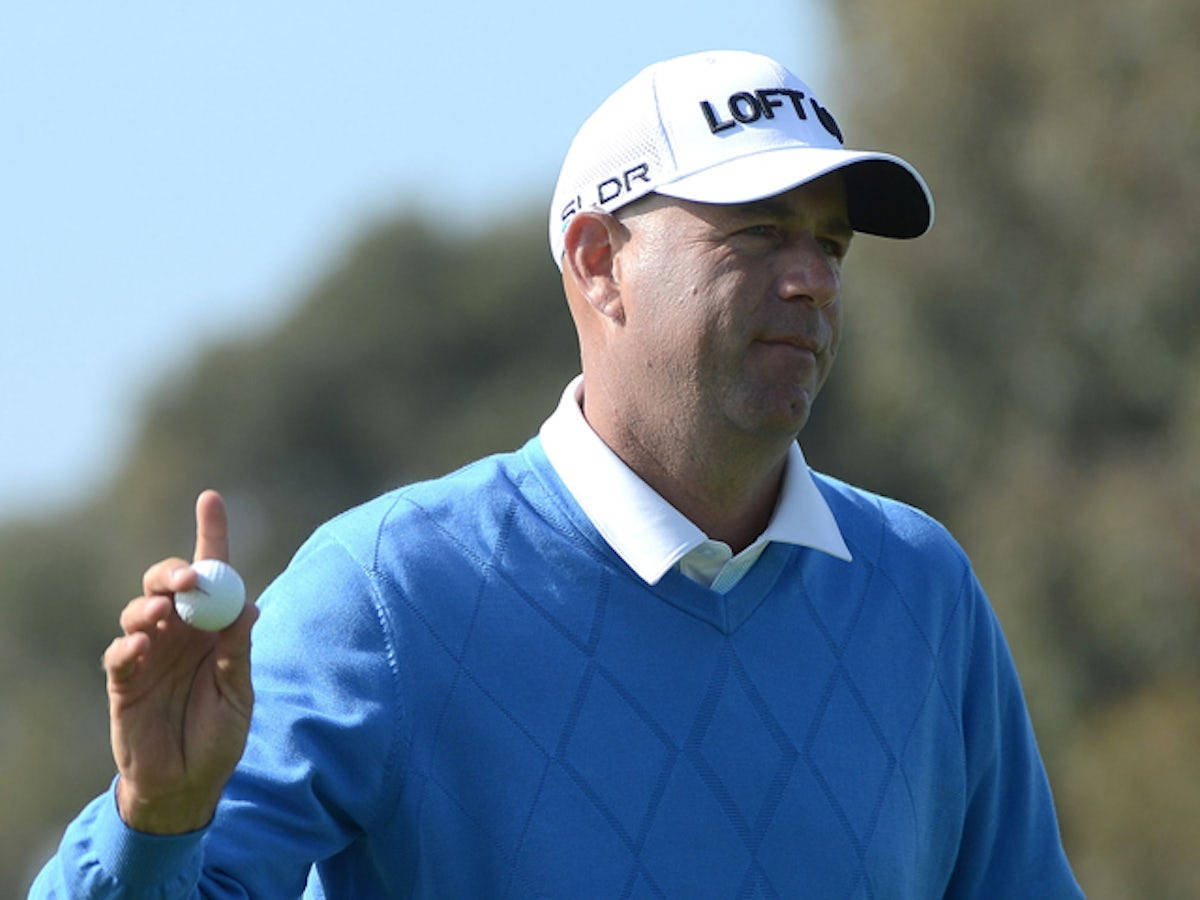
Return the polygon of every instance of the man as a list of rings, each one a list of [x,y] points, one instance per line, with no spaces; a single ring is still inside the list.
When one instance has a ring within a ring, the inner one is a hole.
[[[218,636],[190,630],[172,610],[171,594],[195,581],[182,559],[152,566],[106,657],[118,780],[72,824],[33,892],[39,896],[189,895],[311,896],[502,896],[1079,897],[1062,850],[1049,791],[1011,661],[996,621],[959,547],[920,512],[810,472],[795,441],[834,360],[841,330],[840,270],[854,230],[907,239],[927,231],[934,213],[925,181],[905,162],[887,154],[843,150],[838,124],[804,84],[773,61],[749,53],[708,52],[653,65],[617,91],[582,127],[566,157],[550,213],[550,244],[578,332],[583,370],[536,438],[519,450],[381,497],[319,529],[260,601],[251,680],[248,655],[253,608]],[[198,501],[196,557],[228,555],[224,508],[211,491]]]

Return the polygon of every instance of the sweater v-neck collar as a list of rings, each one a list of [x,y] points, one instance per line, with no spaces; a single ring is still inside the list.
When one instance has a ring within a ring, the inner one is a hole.
[[[675,568],[669,570],[657,584],[647,586],[650,591],[662,600],[681,610],[706,622],[724,634],[732,636],[752,615],[771,592],[785,566],[798,554],[804,552],[804,548],[779,542],[770,542],[765,548],[755,563],[743,577],[726,592],[719,592],[694,581]]]
[[[558,512],[566,515],[568,522],[563,522],[558,515],[550,514],[551,525],[556,519],[559,531],[566,529],[582,535],[594,552],[627,574],[628,579],[650,594],[685,613],[705,622],[724,634],[731,635],[747,620],[770,593],[784,568],[799,553],[806,552],[806,548],[782,542],[771,542],[765,548],[754,565],[738,583],[723,593],[692,580],[675,568],[668,570],[654,583],[647,582],[613,548],[592,522],[568,489],[550,462],[539,439],[534,438],[526,444],[521,453]],[[545,506],[523,490],[536,508],[542,508],[545,518]]]

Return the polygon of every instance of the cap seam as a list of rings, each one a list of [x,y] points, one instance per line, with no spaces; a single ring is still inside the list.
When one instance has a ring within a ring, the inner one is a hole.
[[[671,173],[678,173],[678,161],[671,138],[666,128],[659,100],[658,83],[659,70],[655,70],[651,80],[651,88],[656,122],[664,145],[670,156]],[[663,179],[655,178],[650,192],[656,189],[659,184],[663,183]]]

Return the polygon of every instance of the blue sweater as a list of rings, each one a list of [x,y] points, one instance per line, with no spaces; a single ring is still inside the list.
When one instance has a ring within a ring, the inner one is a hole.
[[[911,508],[817,476],[855,560],[851,564],[810,549],[773,543],[743,580],[723,597],[672,571],[656,586],[640,581],[610,549],[566,492],[535,439],[516,453],[490,458],[439,480],[402,488],[345,514],[318,530],[262,599],[252,650],[257,703],[247,750],[208,829],[171,838],[138,834],[120,823],[111,790],[83,810],[35,885],[33,896],[189,896],[297,897],[316,862],[308,893],[333,897],[1044,897],[1081,897],[1062,851],[1050,794],[1014,668],[996,620],[961,550],[939,525]]]

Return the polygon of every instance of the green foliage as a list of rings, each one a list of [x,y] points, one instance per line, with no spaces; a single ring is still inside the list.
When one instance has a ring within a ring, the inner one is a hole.
[[[931,0],[902,4],[854,0],[836,6],[844,32],[844,92],[855,104],[843,128],[851,145],[888,145],[915,162],[933,185],[939,219],[930,235],[909,247],[862,240],[851,254],[847,284],[850,342],[840,362],[838,404],[822,408],[819,464],[918,502],[949,523],[971,555],[1013,643],[1060,806],[1066,840],[1089,897],[1195,897],[1200,834],[1178,803],[1195,785],[1194,766],[1169,765],[1200,711],[1200,466],[1200,258],[1193,249],[1200,198],[1200,110],[1191,87],[1200,81],[1200,7],[1180,0],[981,4]]]

